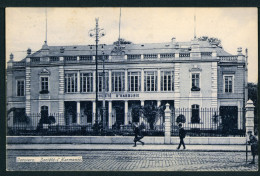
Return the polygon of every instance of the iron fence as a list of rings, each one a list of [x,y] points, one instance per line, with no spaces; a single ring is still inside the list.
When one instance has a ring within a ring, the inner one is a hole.
[[[181,108],[172,110],[171,115],[171,136],[178,136],[179,129],[178,124],[181,123],[183,127],[186,131],[187,136],[245,136],[245,109],[243,108],[239,109],[235,108],[226,108],[228,109],[219,108],[221,109],[207,108],[192,109],[188,108]]]
[[[127,118],[124,118],[125,114],[113,114],[105,113],[105,125],[103,128],[103,120],[102,113],[98,112],[98,119],[94,121],[95,114],[89,112],[87,113],[76,114],[78,113],[68,114],[54,113],[47,116],[40,113],[34,114],[19,115],[9,114],[7,120],[7,134],[10,135],[82,135],[90,136],[95,135],[108,135],[106,136],[122,135],[126,136],[133,135],[133,123],[137,123],[142,130],[143,135],[148,136],[164,136],[165,126],[164,119],[165,114],[159,113],[156,116],[152,121],[149,117],[144,117],[142,113],[138,112],[138,114],[127,113]],[[178,124],[182,123],[184,128],[187,132],[187,136],[245,136],[245,109],[216,109],[210,108],[192,109],[184,108],[176,109],[176,108],[171,111],[171,136],[178,136]],[[112,122],[108,126],[108,119],[112,117]],[[127,119],[127,123],[123,122]]]

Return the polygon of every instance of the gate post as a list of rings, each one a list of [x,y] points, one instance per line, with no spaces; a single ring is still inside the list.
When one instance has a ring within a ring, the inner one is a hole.
[[[167,102],[165,112],[165,130],[164,143],[166,144],[170,144],[171,140],[171,126],[170,122],[171,112],[169,108],[169,104]]]
[[[246,136],[248,131],[252,131],[253,136],[254,134],[254,110],[255,106],[253,104],[252,100],[249,99],[247,102],[246,107],[245,105],[246,109]]]

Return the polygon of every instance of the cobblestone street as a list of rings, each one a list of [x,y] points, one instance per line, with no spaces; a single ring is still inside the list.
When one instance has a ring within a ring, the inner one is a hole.
[[[246,164],[245,152],[206,152],[182,151],[184,150],[176,151],[95,151],[73,150],[7,150],[7,170],[12,171],[44,171],[42,170],[49,171],[258,171],[258,157],[256,157],[256,165]],[[16,163],[16,157],[27,156],[82,156],[84,162],[68,163],[46,163],[48,162],[40,163]],[[249,152],[249,161],[251,161],[251,156]]]

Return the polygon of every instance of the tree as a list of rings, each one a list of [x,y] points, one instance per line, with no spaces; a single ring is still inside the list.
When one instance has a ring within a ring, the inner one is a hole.
[[[133,105],[131,112],[132,116],[132,121],[134,122],[138,122],[139,120],[140,115],[140,111],[142,107],[138,105]]]
[[[146,118],[149,124],[150,128],[150,129],[154,129],[154,124],[157,117],[158,116],[163,116],[164,113],[163,106],[158,107],[152,103],[153,104],[146,104],[146,105],[142,107],[141,112],[143,113],[144,117],[145,118]]]
[[[184,115],[183,114],[179,114],[181,115],[177,116],[176,121],[177,124],[181,123],[185,123],[186,121],[186,119]]]
[[[254,112],[254,118],[255,128],[256,130],[258,125],[257,116],[257,107],[256,109],[257,105],[257,90],[258,84],[250,83],[248,83],[248,99],[251,99],[252,100],[255,107]]]
[[[248,83],[248,99],[250,99],[254,102],[253,103],[255,107],[257,103],[257,89],[258,85],[253,83]]]
[[[200,41],[207,41],[211,44],[215,44],[217,46],[221,46],[221,40],[217,38],[214,37],[202,36],[197,39]]]
[[[120,38],[120,39],[112,43],[115,45],[118,45],[120,41],[120,44],[132,44],[132,42],[130,41],[128,41],[122,38]]]

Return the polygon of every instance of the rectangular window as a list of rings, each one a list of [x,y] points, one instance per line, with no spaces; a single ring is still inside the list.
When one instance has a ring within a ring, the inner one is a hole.
[[[98,79],[98,91],[101,92],[103,91],[103,85],[105,89],[105,91],[107,91],[108,93],[109,89],[109,77],[108,72],[105,72],[105,85],[103,82],[103,72],[99,73],[101,72],[97,73],[99,74]]]
[[[199,105],[192,105],[192,110],[191,123],[200,123],[199,110]]]
[[[194,91],[200,91],[200,74],[198,73],[192,73],[192,86],[191,90]]]
[[[48,77],[41,77],[41,91],[48,91]]]
[[[70,74],[65,74],[65,92],[69,93],[76,92],[77,92],[77,73],[68,73]]]
[[[25,81],[23,80],[17,80],[17,96],[24,96],[25,89],[24,91],[25,88],[25,84],[24,86]]]
[[[84,92],[93,92],[93,74],[91,73],[81,73],[80,78],[80,80],[81,90],[79,91]]]
[[[161,91],[173,91],[174,89],[174,72],[172,71],[161,71]]]
[[[157,71],[145,71],[144,74],[145,75],[144,78],[144,90],[149,92],[150,91],[157,91]]]
[[[113,92],[117,92],[124,91],[125,89],[125,84],[124,86],[125,80],[125,73],[123,72],[112,72],[112,90]]]
[[[225,93],[232,93],[233,91],[233,76],[224,76],[224,89]]]
[[[141,72],[128,72],[128,90],[131,91],[140,91],[141,89]]]

